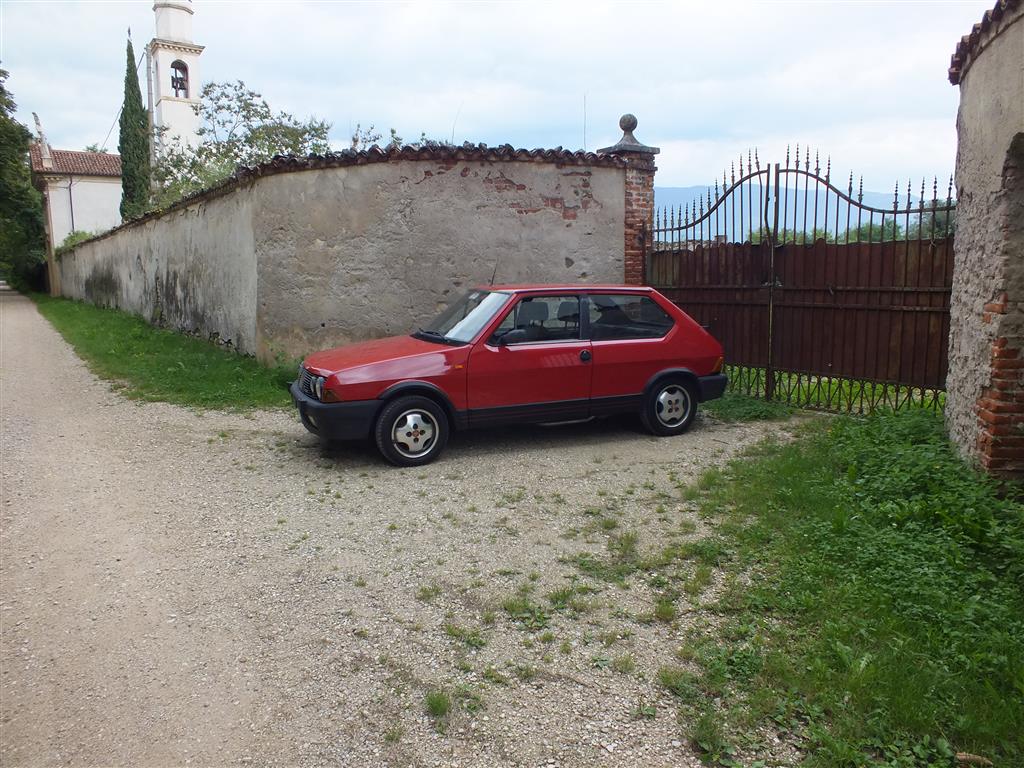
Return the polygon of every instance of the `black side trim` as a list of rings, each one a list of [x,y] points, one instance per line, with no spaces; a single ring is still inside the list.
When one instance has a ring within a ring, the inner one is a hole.
[[[586,399],[508,406],[483,409],[471,409],[468,413],[469,427],[490,426],[515,422],[527,422],[531,423],[565,421],[587,418],[590,414],[590,400]]]
[[[591,399],[591,416],[604,416],[622,413],[635,413],[640,411],[644,397],[643,394],[616,396]]]

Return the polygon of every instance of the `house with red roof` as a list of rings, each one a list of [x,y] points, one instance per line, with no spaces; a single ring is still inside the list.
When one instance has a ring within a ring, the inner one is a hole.
[[[33,183],[44,197],[44,219],[50,243],[57,248],[71,232],[102,232],[120,224],[121,178],[121,160],[119,155],[109,153],[53,149],[47,141],[37,116],[36,123],[38,138],[30,147],[30,159]]]

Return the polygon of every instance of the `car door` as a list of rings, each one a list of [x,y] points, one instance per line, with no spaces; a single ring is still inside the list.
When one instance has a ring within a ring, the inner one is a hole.
[[[588,316],[588,334],[592,343],[593,367],[592,390],[592,416],[639,409],[644,386],[657,372],[680,365],[675,345],[669,342],[675,324],[671,316],[648,295],[624,293],[590,294],[585,303]]]
[[[589,414],[589,402],[591,383],[591,345],[581,331],[580,296],[567,294],[551,295],[523,295],[511,306],[490,335],[476,344],[469,356],[467,382],[470,424],[475,426],[514,421],[559,421],[586,418]]]

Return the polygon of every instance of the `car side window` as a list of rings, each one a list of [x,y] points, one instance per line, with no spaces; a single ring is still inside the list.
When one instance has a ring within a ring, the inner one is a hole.
[[[674,324],[671,316],[649,297],[640,295],[618,295],[601,294],[589,296],[590,338],[595,341],[604,340],[659,338],[665,336]]]
[[[492,341],[503,339],[508,344],[554,341],[576,340],[580,338],[580,302],[578,296],[544,296],[532,297],[528,296],[519,301],[501,322],[492,337]]]

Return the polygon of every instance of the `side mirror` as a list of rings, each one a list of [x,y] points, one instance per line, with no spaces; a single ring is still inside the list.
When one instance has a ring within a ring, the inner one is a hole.
[[[495,339],[495,343],[499,346],[505,346],[525,342],[529,340],[529,336],[526,329],[520,329],[509,330]]]

